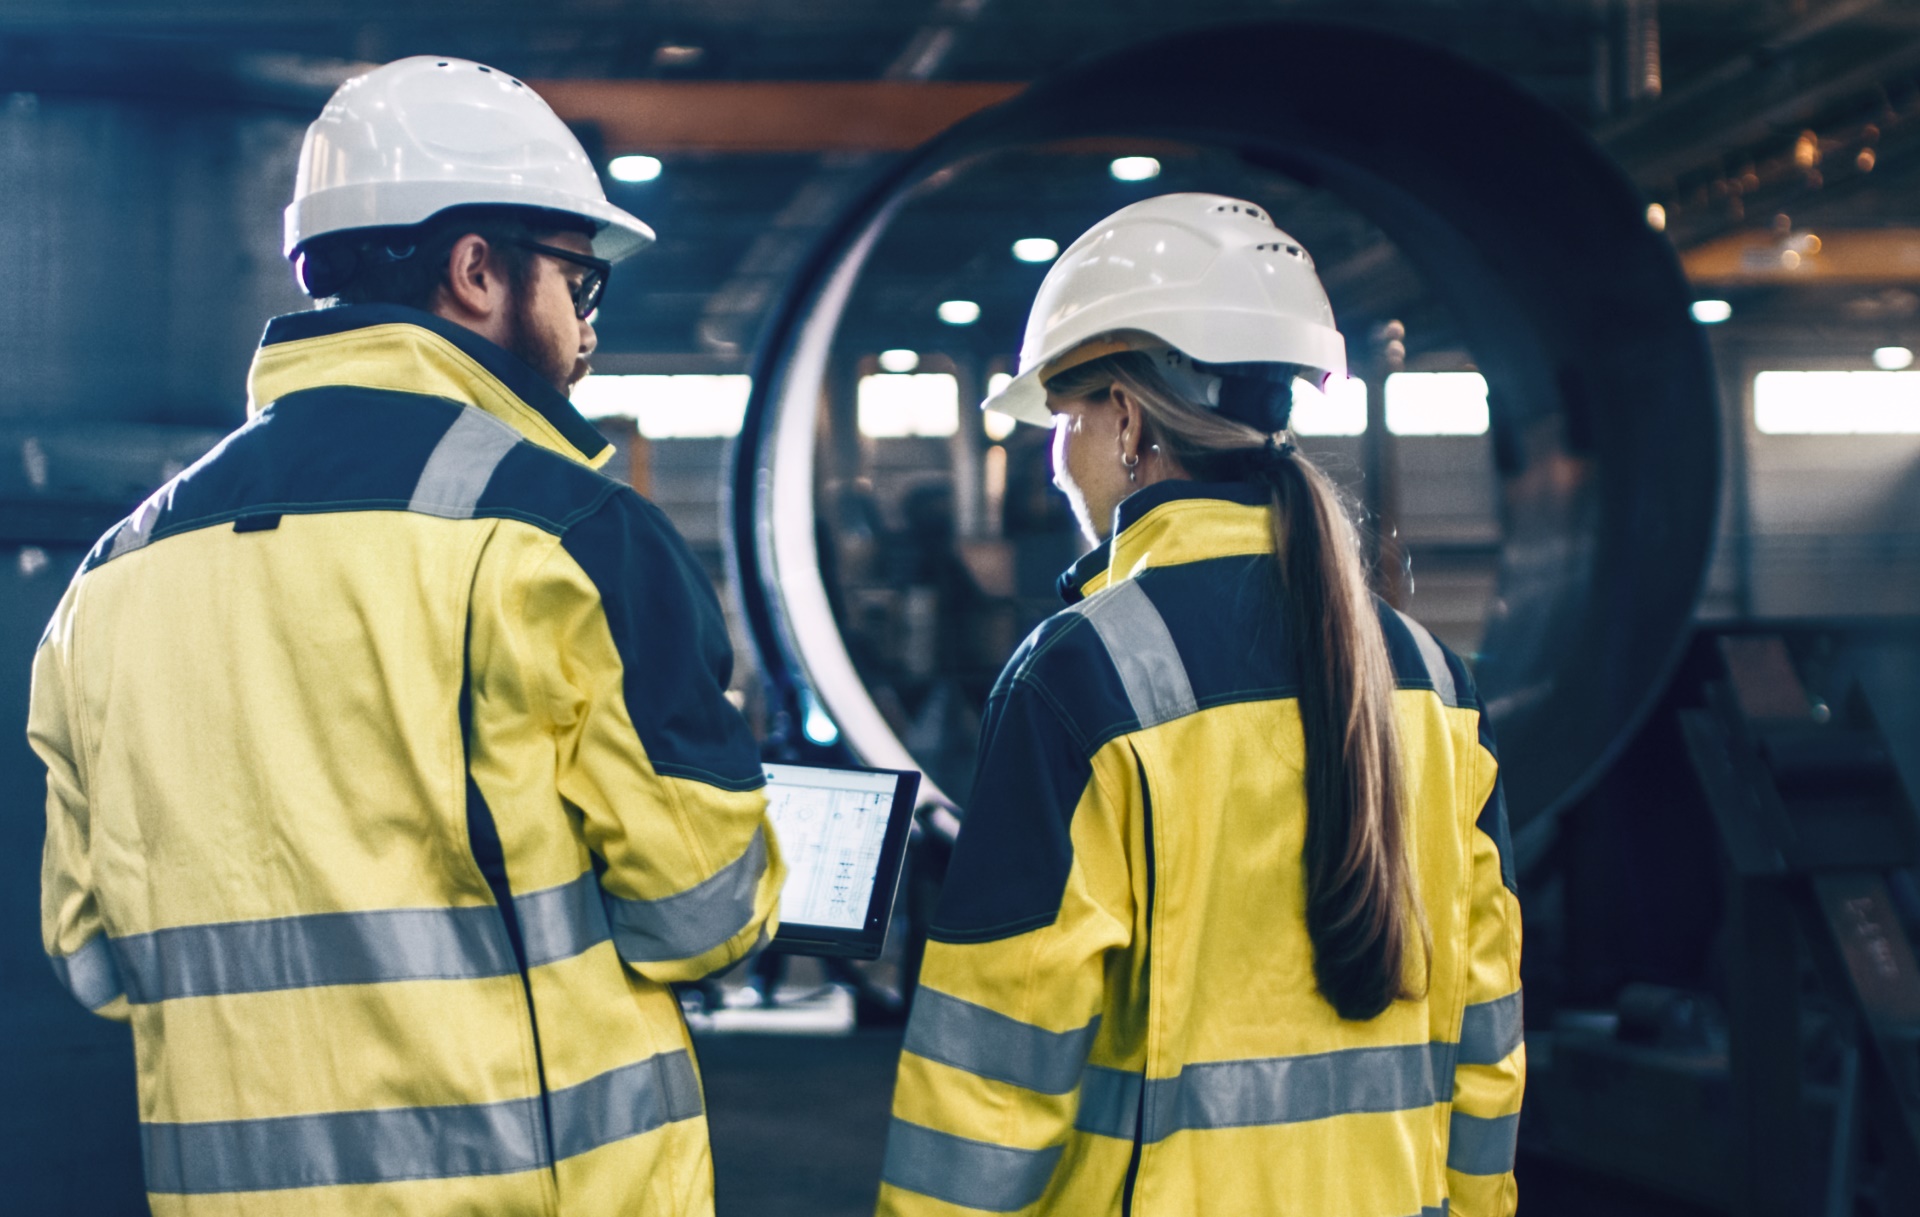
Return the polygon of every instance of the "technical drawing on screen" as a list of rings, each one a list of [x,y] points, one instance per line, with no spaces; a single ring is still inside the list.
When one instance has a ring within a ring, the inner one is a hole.
[[[905,846],[919,774],[910,772],[770,764],[766,768],[770,818],[789,871],[782,893],[781,924],[773,946],[789,952],[877,957],[883,944]]]

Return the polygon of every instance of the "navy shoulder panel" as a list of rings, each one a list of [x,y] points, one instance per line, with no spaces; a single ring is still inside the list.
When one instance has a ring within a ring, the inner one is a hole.
[[[327,387],[288,395],[265,409],[162,488],[103,538],[86,560],[89,568],[171,535],[259,517],[375,510],[412,511],[452,518],[519,518],[558,535],[619,487],[589,468],[525,441],[510,426],[477,409],[434,396],[350,387]]]
[[[1255,555],[1156,568],[1090,596],[1043,622],[1016,653],[990,699],[982,726],[982,746],[965,823],[930,934],[942,942],[975,942],[1003,938],[1051,923],[1057,915],[1072,864],[1071,821],[1092,774],[1092,756],[1111,739],[1214,706],[1294,695],[1293,661],[1269,560]]]
[[[1376,599],[1380,623],[1392,664],[1397,687],[1404,689],[1431,689],[1445,705],[1477,708],[1479,703],[1471,677],[1463,662],[1417,621]]]
[[[724,616],[711,583],[691,550],[659,509],[629,488],[617,487],[592,512],[572,522],[562,535],[562,546],[594,583],[624,671],[624,701],[654,771],[732,790],[756,790],[765,783],[758,748],[742,715],[725,697],[734,658]]]
[[[1092,752],[1110,738],[1214,706],[1295,696],[1297,688],[1296,665],[1270,558],[1251,554],[1150,569],[1081,600],[1044,624],[1008,674],[1039,684]]]

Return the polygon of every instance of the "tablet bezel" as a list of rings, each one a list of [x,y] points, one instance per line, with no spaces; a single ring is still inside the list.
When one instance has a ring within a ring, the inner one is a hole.
[[[862,927],[855,929],[809,923],[788,923],[784,918],[766,950],[789,954],[872,960],[882,955],[897,896],[921,775],[918,771],[839,765],[827,765],[773,761],[765,764],[797,769],[866,774],[891,774],[896,780],[872,890]]]

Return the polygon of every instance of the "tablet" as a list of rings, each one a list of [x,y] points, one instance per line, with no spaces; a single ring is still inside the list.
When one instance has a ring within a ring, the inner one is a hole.
[[[766,764],[768,813],[788,871],[782,892],[779,929],[769,948],[790,953],[868,959],[878,958],[884,946],[902,866],[920,777],[917,772]]]

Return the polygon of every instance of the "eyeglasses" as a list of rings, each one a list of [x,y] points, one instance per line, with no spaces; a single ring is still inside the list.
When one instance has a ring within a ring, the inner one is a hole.
[[[526,239],[511,239],[511,244],[584,268],[587,272],[570,291],[578,319],[585,320],[597,309],[611,274],[612,263],[603,259]]]

